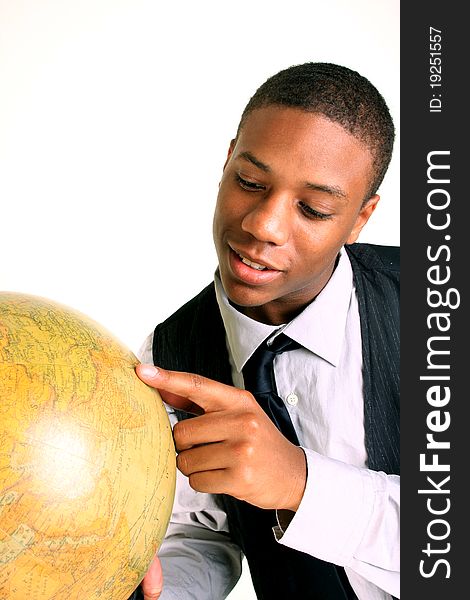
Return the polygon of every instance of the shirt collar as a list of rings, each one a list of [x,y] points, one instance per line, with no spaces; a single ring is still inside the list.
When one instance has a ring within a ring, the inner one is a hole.
[[[218,272],[215,275],[215,288],[217,300],[225,328],[229,347],[237,371],[241,372],[244,365],[259,345],[269,336],[282,329],[284,333],[307,349],[329,362],[334,366],[338,364],[344,337],[347,316],[353,289],[353,277],[351,265],[347,253],[341,250],[337,266],[330,279],[319,295],[296,317],[286,325],[276,326],[260,323],[243,314],[231,305],[223,288]]]

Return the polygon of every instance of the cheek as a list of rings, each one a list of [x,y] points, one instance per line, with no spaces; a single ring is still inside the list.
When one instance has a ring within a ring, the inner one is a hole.
[[[314,224],[310,223],[306,231],[298,231],[295,240],[295,252],[300,264],[304,264],[304,272],[315,272],[329,266],[335,260],[338,253],[346,239],[346,229],[331,226],[326,223]]]
[[[329,247],[336,245],[337,231],[325,221],[321,222],[310,221],[305,224],[305,220],[301,220],[301,226],[296,228],[292,236],[293,241],[296,248],[297,254],[306,257],[311,257],[312,262],[316,261],[320,258],[322,254],[328,253]]]
[[[215,236],[220,232],[223,227],[225,216],[225,212],[222,201],[218,198],[214,213],[213,224],[213,230]]]
[[[240,222],[242,218],[244,208],[243,199],[232,191],[229,191],[221,187],[218,196],[214,216],[214,222],[220,227]]]
[[[221,242],[225,231],[232,226],[233,219],[231,203],[227,202],[227,196],[219,193],[214,213],[213,222],[213,236],[215,243]]]
[[[346,242],[355,223],[355,217],[351,215],[338,215],[334,220],[322,223],[316,228],[314,244],[318,245],[326,255],[329,252],[336,253]]]

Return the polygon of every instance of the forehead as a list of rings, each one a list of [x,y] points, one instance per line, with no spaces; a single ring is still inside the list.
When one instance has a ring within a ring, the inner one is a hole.
[[[341,126],[318,113],[311,113],[297,109],[273,106],[254,110],[248,115],[240,131],[233,150],[234,159],[239,159],[244,153],[248,152],[267,165],[275,173],[297,174],[298,178],[302,180],[320,179],[329,184],[351,184],[364,186],[364,193],[370,182],[372,173],[372,156],[366,144],[356,138]]]

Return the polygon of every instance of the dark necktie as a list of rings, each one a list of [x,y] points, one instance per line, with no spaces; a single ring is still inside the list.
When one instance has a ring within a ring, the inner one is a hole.
[[[300,348],[299,344],[281,332],[270,345],[266,340],[261,344],[247,362],[243,370],[245,388],[252,393],[260,405],[284,436],[295,445],[299,445],[298,439],[290,418],[289,413],[282,399],[278,397],[273,365],[275,356],[289,350]]]
[[[274,371],[274,357],[282,353],[302,346],[281,332],[270,345],[266,339],[248,360],[243,370],[245,389],[251,392],[260,405],[277,427],[292,444],[300,445],[287,409],[282,400],[277,393]],[[306,555],[302,555],[308,569],[312,574],[313,579],[320,578],[323,591],[314,597],[336,600],[342,599],[357,600],[357,597],[352,589],[343,567],[337,566]]]

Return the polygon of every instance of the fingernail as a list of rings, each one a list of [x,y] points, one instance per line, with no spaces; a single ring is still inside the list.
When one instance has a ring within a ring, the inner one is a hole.
[[[148,379],[152,379],[156,377],[158,373],[158,369],[153,365],[149,364],[142,364],[140,365],[139,366],[139,374],[144,377]]]

